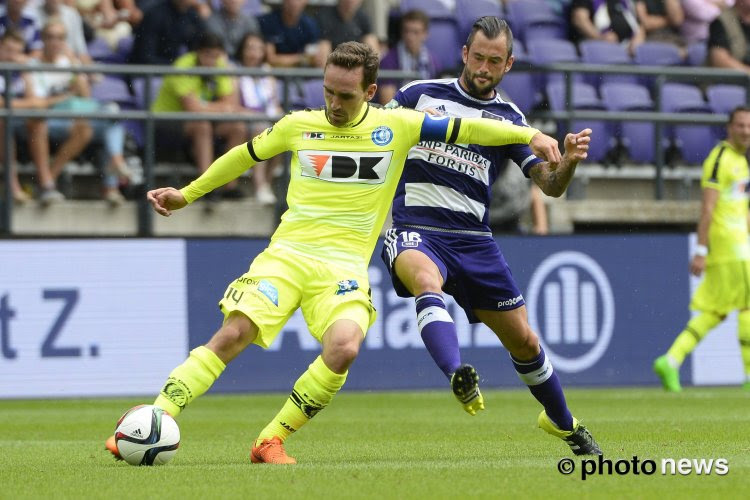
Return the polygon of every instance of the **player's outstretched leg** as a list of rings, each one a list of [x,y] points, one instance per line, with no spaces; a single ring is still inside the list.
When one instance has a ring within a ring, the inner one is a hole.
[[[723,318],[713,313],[707,312],[702,312],[690,320],[683,331],[679,334],[666,354],[656,359],[653,366],[653,370],[659,377],[665,390],[672,392],[678,392],[682,390],[679,377],[679,369],[686,356],[691,353],[708,332],[721,322]]]
[[[333,397],[344,384],[348,372],[341,374],[333,372],[324,362],[320,355],[296,381],[291,394],[281,410],[267,426],[262,430],[251,451],[250,458],[253,463],[288,464],[295,464],[296,460],[286,454],[283,443],[291,434],[299,429],[330,403]]]
[[[484,402],[483,397],[479,389],[479,375],[473,366],[469,364],[463,364],[451,375],[451,388],[457,400],[462,404],[465,411],[473,416],[480,410],[484,410]]]
[[[160,407],[172,416],[175,417],[193,400],[206,392],[223,371],[226,364],[211,350],[205,346],[201,346],[192,350],[188,358],[171,372],[159,395],[154,402],[154,405]],[[121,459],[115,441],[114,436],[110,436],[105,443],[106,448],[115,458]]]

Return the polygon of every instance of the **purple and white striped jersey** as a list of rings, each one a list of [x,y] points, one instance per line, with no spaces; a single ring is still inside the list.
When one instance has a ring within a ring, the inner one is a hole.
[[[531,166],[542,161],[534,155],[528,145],[511,145],[492,147],[473,145],[448,144],[435,141],[422,141],[410,150],[393,203],[393,223],[395,227],[409,226],[426,226],[451,230],[463,230],[489,232],[488,213],[492,185],[507,164],[506,159],[512,159],[528,178]],[[431,108],[451,117],[480,117],[508,121],[518,125],[527,125],[524,115],[515,105],[502,99],[498,94],[494,99],[484,100],[473,98],[459,85],[458,79],[447,79],[414,81],[401,88],[394,98],[398,105],[419,110]]]

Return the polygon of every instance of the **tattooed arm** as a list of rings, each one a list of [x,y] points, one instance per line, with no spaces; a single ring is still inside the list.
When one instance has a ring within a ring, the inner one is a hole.
[[[585,129],[576,134],[570,133],[566,135],[564,143],[565,152],[560,163],[541,162],[531,167],[529,174],[536,185],[548,196],[559,197],[564,193],[573,177],[577,164],[586,158],[592,133],[591,129]]]

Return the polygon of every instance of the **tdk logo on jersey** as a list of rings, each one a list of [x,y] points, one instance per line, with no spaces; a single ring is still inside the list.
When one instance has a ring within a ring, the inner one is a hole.
[[[379,146],[384,146],[388,144],[392,141],[393,137],[393,133],[392,129],[386,126],[380,126],[373,130],[371,137],[373,142],[374,143]]]
[[[332,182],[343,182],[373,184],[382,184],[385,180],[392,156],[392,151],[374,153],[360,152],[337,152],[313,150],[300,150],[298,156],[302,176],[315,178]]]
[[[339,289],[336,291],[336,295],[343,295],[347,293],[359,289],[358,282],[355,280],[342,280],[337,283]]]
[[[324,140],[326,135],[322,132],[304,132],[303,135],[303,139],[308,140]]]
[[[613,334],[615,315],[613,292],[606,274],[596,261],[584,253],[572,251],[554,253],[542,261],[531,277],[527,293],[528,303],[533,305],[528,310],[529,322],[533,330],[540,334],[540,341],[556,368],[567,373],[581,372],[595,365],[606,351]]]
[[[267,280],[261,280],[258,285],[258,291],[267,297],[274,305],[278,306],[278,302],[279,296],[278,289]]]

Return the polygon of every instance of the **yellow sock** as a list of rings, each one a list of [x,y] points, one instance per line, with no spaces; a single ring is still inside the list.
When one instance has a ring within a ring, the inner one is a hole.
[[[291,433],[295,432],[329,404],[334,396],[344,384],[348,372],[343,374],[334,373],[324,363],[320,355],[314,361],[295,383],[293,391],[281,410],[274,418],[261,432],[256,442],[256,447],[264,439],[279,437],[283,442]]]
[[[738,333],[741,355],[744,366],[746,382],[750,382],[750,310],[742,310],[738,315]]]
[[[214,352],[203,345],[192,350],[188,358],[171,372],[164,386],[153,404],[163,409],[175,417],[193,400],[206,392],[223,371],[225,369],[225,365]]]
[[[677,367],[681,365],[687,355],[692,352],[699,342],[704,338],[706,334],[720,322],[722,318],[715,314],[707,312],[702,312],[690,320],[685,328],[677,337],[666,354],[676,363]]]

